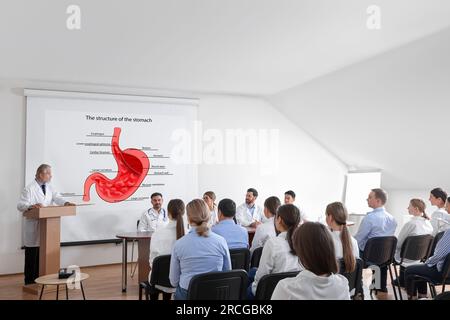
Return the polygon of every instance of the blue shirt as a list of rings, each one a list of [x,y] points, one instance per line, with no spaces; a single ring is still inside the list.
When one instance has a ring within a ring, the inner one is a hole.
[[[210,272],[225,271],[231,270],[231,261],[228,247],[224,238],[210,231],[207,237],[199,236],[196,231],[196,227],[191,227],[189,233],[175,242],[172,252],[169,277],[171,284],[175,287],[179,286],[183,289],[188,290],[191,278],[196,275]]]
[[[437,244],[434,255],[427,260],[426,263],[429,267],[432,267],[436,265],[439,272],[442,272],[443,265],[448,254],[450,254],[450,229],[448,229],[444,234],[441,239]]]
[[[393,216],[386,211],[384,207],[379,208],[375,209],[371,212],[367,213],[367,216],[362,220],[361,224],[357,233],[354,237],[357,241],[360,250],[363,251],[365,247],[367,242],[370,238],[379,237],[393,236],[396,230],[397,224]]]
[[[248,248],[248,233],[246,229],[241,226],[236,224],[233,219],[226,219],[221,221],[217,224],[212,227],[212,231],[217,234],[223,237],[226,241],[229,249]]]

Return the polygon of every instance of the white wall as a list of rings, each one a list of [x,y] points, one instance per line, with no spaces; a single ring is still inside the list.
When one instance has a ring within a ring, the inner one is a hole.
[[[325,205],[329,202],[342,199],[342,195],[346,168],[302,131],[265,101],[254,98],[232,96],[196,95],[200,97],[199,118],[203,123],[204,129],[216,128],[220,130],[231,129],[280,129],[279,155],[280,159],[279,172],[275,174],[260,175],[259,165],[211,165],[203,164],[199,166],[199,190],[203,191],[211,189],[215,191],[219,198],[230,197],[240,204],[244,199],[245,190],[251,186],[257,188],[260,193],[260,203],[267,196],[275,195],[282,196],[287,189],[295,189],[306,211],[312,216],[318,216],[323,213]],[[0,80],[0,104],[2,108],[2,123],[0,130],[2,138],[2,157],[0,157],[0,173],[4,180],[0,187],[0,274],[18,273],[23,271],[23,253],[21,249],[21,217],[16,208],[17,199],[24,184],[25,138],[25,100],[21,92],[24,87],[45,87],[50,89],[123,93],[159,94],[160,92],[146,92],[113,88],[105,88],[70,85],[37,83]],[[116,263],[121,261],[121,247],[113,244],[73,247],[62,247],[62,265],[76,264],[81,266]],[[185,92],[178,95],[186,96]]]

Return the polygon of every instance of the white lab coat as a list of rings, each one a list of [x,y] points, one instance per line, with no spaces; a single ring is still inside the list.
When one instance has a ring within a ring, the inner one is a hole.
[[[333,274],[327,277],[318,276],[307,270],[303,270],[294,278],[287,278],[279,281],[272,295],[271,300],[350,300],[350,297],[348,281],[345,277],[339,274]]]
[[[61,197],[59,193],[53,188],[51,184],[46,183],[46,193],[45,196],[39,183],[35,180],[25,187],[22,192],[16,208],[22,213],[28,210],[31,206],[40,203],[45,207],[47,206],[56,205],[63,206],[67,201]],[[40,234],[39,229],[39,220],[26,218],[23,218],[22,237],[23,245],[26,247],[40,247],[39,238]]]
[[[276,233],[274,223],[274,217],[272,217],[268,219],[263,223],[257,227],[254,236],[250,250],[252,254],[254,250],[260,247],[263,247],[267,240],[271,238],[275,238],[276,237]]]
[[[299,262],[298,257],[290,252],[291,250],[288,242],[286,238],[287,236],[287,232],[282,232],[276,237],[269,239],[264,245],[258,269],[255,275],[254,281],[252,285],[252,291],[255,295],[259,280],[264,276],[268,274],[278,273],[299,271],[303,269]]]
[[[161,226],[166,226],[169,221],[167,213],[165,209],[161,208],[159,214],[155,209],[151,208],[142,213],[139,223],[138,228],[139,233],[140,232],[154,232]]]
[[[218,209],[216,205],[214,205],[214,207],[212,211],[210,211],[210,219],[208,225],[210,228],[216,224],[218,223]]]
[[[343,249],[341,237],[341,231],[331,231],[331,234],[334,242],[336,258],[338,259],[342,259],[343,257]],[[353,236],[350,235],[351,242],[352,246],[352,252],[355,258],[359,258],[359,249],[358,244],[356,240]]]
[[[395,260],[399,262],[401,261],[400,255],[403,244],[406,239],[411,236],[417,236],[431,234],[433,233],[433,229],[432,225],[430,221],[420,216],[413,216],[410,221],[405,224],[401,230],[397,238],[397,246],[395,256]],[[418,263],[418,261],[405,260],[404,265],[405,267],[411,264]]]
[[[440,209],[439,209],[432,213],[431,218],[431,224],[433,227],[433,236],[434,236],[438,233],[445,231],[450,228],[450,216],[444,208]]]
[[[242,226],[246,227],[250,226],[253,222],[257,221],[259,222],[263,222],[268,219],[266,219],[263,213],[263,209],[255,203],[255,208],[252,216],[251,212],[246,203],[241,204],[236,210],[236,217],[237,223],[241,225]]]

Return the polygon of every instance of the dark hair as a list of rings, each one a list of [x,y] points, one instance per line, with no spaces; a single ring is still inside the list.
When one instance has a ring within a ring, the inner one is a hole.
[[[281,202],[278,197],[274,196],[267,198],[264,203],[264,207],[267,208],[272,215],[275,216],[279,207],[281,206]]]
[[[151,195],[151,199],[153,199],[155,197],[160,196],[162,198],[163,197],[161,193],[157,192],[156,192]]]
[[[380,188],[370,190],[374,193],[376,199],[382,200],[381,201],[383,205],[387,203],[388,197],[387,192]]]
[[[185,235],[185,230],[184,225],[183,216],[185,213],[185,205],[183,201],[179,199],[172,199],[174,200],[170,200],[168,204],[167,209],[172,218],[177,221],[176,230],[176,237],[177,241],[179,239]]]
[[[448,195],[443,189],[439,188],[435,188],[430,192],[435,198],[440,199],[445,203],[447,199]]]
[[[292,239],[294,232],[298,226],[300,222],[300,213],[299,209],[295,206],[291,204],[286,204],[288,205],[283,205],[279,207],[276,214],[276,218],[280,217],[284,226],[288,229],[286,238],[289,244],[292,254],[297,254],[293,245],[293,239]]]
[[[288,191],[287,192],[286,190],[285,195],[290,195],[294,200],[296,197],[296,195],[294,191],[290,190]]]
[[[327,229],[326,226],[318,222],[304,222],[296,231],[294,235],[294,246],[301,263],[306,269],[317,275],[338,273],[338,267],[333,240],[330,233]]]
[[[219,202],[218,206],[218,210],[226,217],[231,218],[235,216],[236,212],[236,205],[234,201],[230,199],[223,199]]]
[[[341,235],[340,236],[343,249],[343,258],[346,272],[350,273],[354,271],[356,266],[356,260],[353,254],[351,236],[347,226],[348,211],[342,202],[335,202],[328,205],[326,209],[326,215],[331,216],[336,223],[342,227]]]
[[[258,197],[258,193],[256,189],[253,188],[249,188],[247,191],[247,193],[252,193],[254,197]]]

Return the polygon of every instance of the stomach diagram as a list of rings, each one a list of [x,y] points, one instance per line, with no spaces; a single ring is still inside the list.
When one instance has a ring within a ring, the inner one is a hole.
[[[90,201],[90,188],[94,183],[96,191],[100,198],[107,202],[111,203],[124,201],[136,192],[149,171],[150,162],[146,154],[142,150],[130,148],[124,150],[120,150],[119,143],[121,128],[114,128],[114,132],[111,144],[112,153],[117,163],[118,171],[116,178],[110,179],[101,173],[94,173],[88,176],[84,184],[84,190],[83,201]]]

